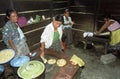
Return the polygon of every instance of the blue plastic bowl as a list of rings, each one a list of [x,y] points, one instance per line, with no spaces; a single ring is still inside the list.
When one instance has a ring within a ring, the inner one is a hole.
[[[16,56],[18,57],[14,57],[10,62],[10,65],[13,67],[20,67],[21,66],[25,63],[30,61],[30,57],[26,56]]]
[[[3,73],[4,69],[4,66],[2,65],[0,65],[0,74]]]

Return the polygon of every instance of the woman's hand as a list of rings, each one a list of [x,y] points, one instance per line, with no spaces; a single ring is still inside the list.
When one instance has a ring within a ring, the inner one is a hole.
[[[98,35],[101,33],[98,31],[96,31],[95,34]]]
[[[75,24],[73,23],[75,22],[71,22],[71,25]]]
[[[8,43],[13,50],[15,51],[16,55],[19,53],[16,46],[14,44],[12,40],[10,39],[9,38]]]
[[[45,51],[45,43],[43,43],[45,42],[41,43],[40,51],[41,50],[40,56],[44,57]]]
[[[40,56],[44,57],[44,52],[42,52],[41,51]]]
[[[40,55],[40,56],[44,63],[48,62],[46,61],[48,60],[44,57],[44,53],[43,51]]]
[[[12,48],[14,51],[16,56],[17,55],[18,55],[19,52],[18,52],[17,48]]]
[[[15,47],[15,49],[13,49],[17,54],[18,52],[18,51]]]

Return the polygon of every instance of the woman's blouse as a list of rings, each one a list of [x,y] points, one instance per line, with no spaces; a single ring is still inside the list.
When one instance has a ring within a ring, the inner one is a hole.
[[[55,31],[54,34],[53,38],[53,42],[55,42],[59,40],[59,36],[60,36],[58,31]]]
[[[13,41],[14,45],[17,45],[21,39],[20,40],[20,35],[17,28],[18,26],[14,23],[10,21],[8,21],[2,29],[3,39],[3,40],[9,49],[11,47],[9,46],[8,41],[9,39]]]
[[[64,24],[71,23],[72,21],[71,17],[68,17],[68,21],[65,16],[63,16],[64,22]],[[70,25],[63,25],[63,29],[66,28],[73,27]]]
[[[52,44],[53,43],[54,31],[54,27],[52,22],[46,26],[41,36],[41,41],[40,39],[41,44],[43,42],[45,42],[45,48],[49,48]],[[62,26],[61,26],[57,28],[57,30],[59,34],[59,39],[61,42],[62,32]]]
[[[120,24],[116,21],[111,19],[110,21],[114,21],[114,23],[109,26],[108,29],[109,31],[113,31],[119,29],[120,28]]]

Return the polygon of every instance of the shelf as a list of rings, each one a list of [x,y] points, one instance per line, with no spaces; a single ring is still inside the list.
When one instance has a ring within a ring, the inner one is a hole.
[[[40,23],[46,21],[51,20],[51,18],[48,19],[39,21],[40,22],[34,22],[30,24],[28,24],[24,26],[23,26],[20,28],[25,27],[31,25]]]
[[[25,32],[24,34],[28,34],[39,30],[45,28],[45,26],[42,27],[38,28],[37,28],[33,30]]]
[[[79,7],[86,7],[88,6],[81,5],[77,6],[79,5],[75,6],[69,6],[72,7],[76,7],[74,8]]]
[[[53,3],[67,3],[69,1],[53,1]]]
[[[71,11],[70,13],[79,14],[85,14],[94,15],[94,13],[90,13],[82,12],[75,12]]]
[[[39,10],[35,10],[25,11],[18,12],[18,14],[31,13],[39,12],[44,11],[50,11],[50,9],[43,9]],[[1,14],[0,15],[1,16],[3,16],[7,14],[3,13]]]
[[[59,8],[53,9],[54,11],[59,10],[63,10],[67,8],[68,7],[63,7],[65,8]]]
[[[18,12],[18,14],[28,13],[32,13],[44,11],[49,11],[51,9],[43,9],[39,10],[35,10],[27,11]]]
[[[71,29],[77,31],[82,32],[86,32],[86,30],[76,29],[77,28],[73,28]]]

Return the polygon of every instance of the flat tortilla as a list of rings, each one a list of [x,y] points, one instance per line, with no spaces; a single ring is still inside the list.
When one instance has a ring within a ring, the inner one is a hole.
[[[66,65],[66,63],[67,63],[65,59],[58,59],[57,62],[57,66],[61,67]]]
[[[56,59],[49,59],[48,62],[48,64],[55,64],[56,63]]]

